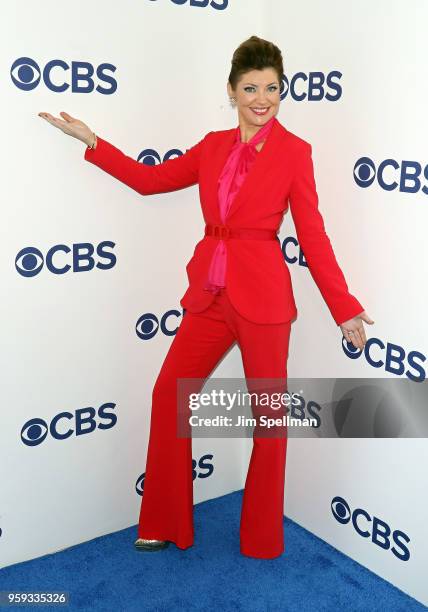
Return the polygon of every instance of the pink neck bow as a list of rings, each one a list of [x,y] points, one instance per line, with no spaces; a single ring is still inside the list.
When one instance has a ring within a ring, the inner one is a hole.
[[[254,146],[266,139],[273,125],[275,117],[273,117],[247,142],[241,142],[241,134],[239,125],[236,129],[236,136],[234,144],[219,179],[218,190],[220,205],[220,213],[223,224],[224,224],[232,202],[236,194],[239,190],[252,164],[255,160],[258,153]]]

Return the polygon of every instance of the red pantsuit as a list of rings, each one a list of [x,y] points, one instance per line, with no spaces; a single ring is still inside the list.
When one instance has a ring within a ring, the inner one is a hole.
[[[311,273],[337,325],[363,312],[364,308],[349,291],[343,274],[337,262],[319,210],[311,154],[311,145],[288,130],[274,117],[274,124],[263,146],[231,205],[225,226],[220,218],[218,194],[218,180],[235,140],[236,129],[211,132],[181,156],[154,166],[139,163],[99,136],[96,149],[85,149],[85,158],[144,196],[171,191],[198,184],[201,205],[205,224],[220,228],[227,250],[226,289],[216,295],[204,289],[210,263],[219,240],[207,232],[198,243],[186,267],[189,285],[180,302],[186,313],[165,359],[153,390],[151,428],[139,529],[139,537],[174,541],[179,547],[186,548],[193,543],[191,440],[176,436],[176,378],[206,378],[236,339],[241,350],[246,378],[285,378],[290,326],[297,313],[289,271],[277,239],[257,239],[257,231],[276,235],[290,204],[298,240]],[[286,438],[260,438],[256,435],[245,488],[241,522],[241,552],[264,559],[280,555],[284,548],[282,528]]]
[[[227,289],[223,289],[206,310],[200,313],[186,312],[165,359],[153,390],[151,425],[143,497],[139,523],[138,538],[173,540],[181,549],[193,545],[193,494],[191,438],[177,438],[176,395],[177,378],[207,378],[223,356],[236,341],[241,351],[245,378],[286,378],[290,322],[262,325],[247,320],[234,309],[227,295]],[[283,553],[283,517],[286,446],[286,437],[254,437],[252,453],[244,493],[240,533],[242,554],[269,559]]]

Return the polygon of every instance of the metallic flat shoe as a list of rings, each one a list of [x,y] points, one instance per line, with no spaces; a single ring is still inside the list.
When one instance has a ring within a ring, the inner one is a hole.
[[[170,543],[169,541],[158,540],[152,539],[147,539],[139,538],[135,541],[134,545],[137,550],[140,551],[148,552],[161,550],[168,547]]]

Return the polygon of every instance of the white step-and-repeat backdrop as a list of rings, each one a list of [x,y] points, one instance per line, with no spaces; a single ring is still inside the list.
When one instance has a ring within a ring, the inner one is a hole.
[[[317,187],[326,228],[352,293],[356,295],[376,324],[366,328],[369,341],[361,355],[346,346],[302,258],[291,215],[288,211],[280,233],[284,255],[291,271],[299,315],[292,328],[288,377],[408,378],[415,384],[425,381],[428,332],[426,321],[426,240],[428,177],[426,146],[426,72],[428,7],[425,2],[312,0],[288,3],[277,0],[141,0],[137,2],[45,2],[15,2],[2,8],[1,64],[2,74],[2,317],[3,420],[1,434],[0,566],[7,566],[136,524],[141,500],[153,384],[183,314],[179,301],[187,286],[185,267],[204,228],[197,188],[144,198],[83,159],[85,145],[50,126],[36,113],[67,111],[135,159],[154,164],[185,151],[209,131],[236,127],[237,117],[228,100],[226,85],[233,50],[252,34],[274,41],[283,51],[285,72],[279,121],[312,144]],[[425,439],[291,439],[288,446],[285,514],[417,599],[428,604],[425,569],[428,565],[426,517],[426,466],[428,455]],[[193,440],[195,502],[215,497],[243,487],[251,446],[249,440]],[[239,348],[235,347],[212,373],[217,377],[243,377]]]

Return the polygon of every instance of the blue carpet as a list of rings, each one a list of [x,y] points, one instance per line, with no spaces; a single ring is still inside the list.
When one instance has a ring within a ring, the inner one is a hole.
[[[133,543],[136,538],[136,526],[34,560],[16,564],[0,570],[0,590],[68,591],[71,604],[64,606],[24,606],[40,611],[56,609],[115,612],[125,611],[222,610],[316,612],[345,609],[351,612],[364,611],[412,612],[426,610],[426,607],[352,560],[292,521],[285,518],[286,551],[283,556],[269,560],[259,560],[242,556],[239,551],[239,524],[242,490],[195,506],[195,546],[183,551],[171,544],[168,549],[154,553],[144,553],[134,550]]]

